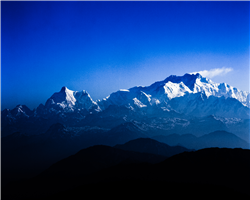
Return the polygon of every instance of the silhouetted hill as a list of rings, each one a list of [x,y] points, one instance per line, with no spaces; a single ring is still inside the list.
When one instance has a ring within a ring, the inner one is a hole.
[[[152,180],[153,181],[145,180],[131,180],[126,180],[110,182],[102,182],[79,186],[74,189],[55,194],[45,198],[39,198],[39,200],[59,200],[78,199],[83,196],[88,195],[99,200],[100,196],[103,198],[109,198],[116,199],[118,195],[122,195],[122,197],[130,199],[132,197],[140,199],[161,199],[165,197],[165,196],[174,198],[175,199],[183,199],[190,198],[201,199],[205,198],[214,199],[215,197],[219,199],[226,199],[230,198],[235,199],[249,199],[249,195],[241,193],[230,188],[208,184],[187,183],[175,182],[171,182]]]
[[[48,175],[59,176],[64,175],[62,176],[74,177],[80,175],[86,175],[92,173],[101,169],[116,165],[120,163],[126,164],[133,163],[159,163],[167,158],[164,156],[157,155],[146,153],[142,153],[123,150],[108,146],[102,145],[97,145],[82,150],[77,153],[54,164],[49,168],[39,175],[40,176]]]
[[[118,144],[122,144],[131,140],[142,137],[147,137],[147,134],[146,136],[144,131],[143,131],[137,126],[132,122],[126,122],[112,129],[106,133],[106,137],[104,138],[103,139],[104,144],[112,146]]]
[[[224,186],[235,189],[239,191],[244,192],[250,194],[249,188],[250,184],[250,150],[243,149],[213,148],[207,148],[209,149],[204,149],[193,152],[185,152],[174,156],[169,158],[163,162],[156,165],[156,169],[157,174],[153,174],[153,176],[158,177],[169,180],[176,181],[176,180],[188,183],[190,182],[195,183],[205,183],[219,185]]]
[[[191,149],[197,149],[197,144],[198,140],[197,137],[191,134],[185,134],[181,135],[177,134],[171,134],[169,135],[157,135],[152,137],[152,139],[154,139],[160,142],[163,142],[171,146],[180,145],[187,148]]]
[[[103,169],[117,165],[128,166],[126,165],[137,163],[158,163],[166,159],[166,157],[158,155],[128,151],[107,146],[103,145],[96,145],[82,150],[77,153],[54,164],[46,170],[34,178],[26,181],[13,183],[8,184],[4,189],[3,196],[4,198],[17,199],[36,198],[34,197],[44,196],[47,194],[53,194],[53,193],[73,188],[84,183],[89,183],[89,181],[94,181],[95,179],[90,178],[91,174],[95,173]],[[15,194],[10,192],[15,189]]]
[[[10,181],[26,178],[30,178],[40,173],[54,163],[60,160],[78,152],[82,149],[94,145],[114,145],[120,143],[124,143],[128,141],[145,135],[138,126],[131,122],[126,122],[110,130],[104,130],[100,128],[92,127],[88,129],[83,129],[76,133],[62,124],[58,123],[52,124],[45,133],[37,135],[27,135],[17,132],[2,138],[2,169],[3,173],[2,180],[2,185]]]
[[[17,180],[25,178],[30,178],[37,175],[50,166],[54,163],[60,160],[78,152],[78,151],[89,146],[102,143],[103,133],[106,131],[91,129],[93,130],[82,131],[80,136],[76,137],[72,137],[73,133],[66,128],[60,123],[56,123],[51,126],[44,134],[36,135],[30,135],[30,136],[23,134],[17,132],[8,136],[1,138],[2,148],[2,167],[1,165],[2,173],[2,183],[3,185],[10,181]]]
[[[223,148],[223,147],[228,148],[242,148],[249,149],[249,143],[242,139],[232,133],[231,133],[224,131],[216,131],[211,133],[203,135],[204,136],[198,137],[197,137],[191,134],[187,134],[179,135],[180,134],[161,135],[153,136],[152,138],[158,141],[163,142],[167,144],[172,146],[176,145],[180,145],[190,149],[198,149],[214,147],[218,147]]]
[[[249,150],[249,143],[238,137],[232,133],[231,133],[224,131],[216,131],[202,136],[199,138],[199,142],[201,146],[201,147],[205,148],[210,147],[219,147],[224,148],[222,147],[239,148],[248,148]]]
[[[126,122],[110,130],[107,130],[96,127],[83,128],[78,132],[74,132],[74,130],[66,127],[60,123],[53,124],[44,134],[36,135],[28,135],[18,132],[2,138],[2,183],[3,185],[10,181],[17,180],[24,178],[30,178],[37,175],[54,163],[60,160],[76,153],[82,149],[94,145],[110,145],[123,144],[128,141],[143,137],[148,137],[148,127],[141,123],[130,122]],[[231,133],[223,131],[218,131],[199,137],[197,137],[191,134],[177,135],[179,134],[161,135],[152,138],[158,141],[172,146],[180,145],[190,149],[199,149],[207,147],[236,147],[249,148],[248,143]],[[141,143],[135,144],[130,143],[126,144],[133,146],[127,148],[133,151],[156,153],[158,150],[160,154],[168,157],[177,153],[183,152],[178,150],[181,147],[174,147],[175,149],[172,153],[173,147],[165,151],[163,146],[161,145],[157,147],[152,143],[145,144]]]
[[[115,181],[127,181],[131,183],[135,180],[162,181],[169,183],[173,183],[182,184],[181,189],[185,184],[187,188],[195,190],[193,188],[189,188],[189,184],[194,184],[206,187],[206,184],[211,185],[211,188],[216,187],[224,187],[230,190],[250,195],[249,187],[250,189],[250,150],[242,149],[212,148],[204,149],[192,152],[186,152],[175,155],[158,164],[152,165],[143,165],[117,166],[104,170],[91,178],[96,179],[98,178],[100,182]],[[176,192],[181,190],[175,188]],[[203,188],[208,192],[207,188]],[[210,191],[211,194],[214,191]]]
[[[212,148],[199,150],[194,152],[186,152],[175,155],[157,164],[148,164],[144,162],[159,161],[158,158],[162,159],[164,157],[155,157],[155,155],[122,150],[115,148],[101,145],[95,146],[82,150],[76,154],[56,163],[38,176],[25,182],[19,182],[10,184],[3,189],[3,199],[20,199],[30,197],[30,199],[38,199],[38,197],[46,199],[66,199],[70,197],[76,197],[79,195],[95,195],[97,191],[107,195],[118,191],[130,194],[133,190],[135,195],[147,195],[149,191],[151,195],[166,194],[174,194],[175,192],[183,194],[187,197],[204,195],[212,197],[214,196],[223,197],[240,197],[250,196],[249,186],[250,188],[250,150],[242,149]],[[144,193],[139,193],[141,186],[144,186]]]
[[[187,151],[191,151],[190,150],[184,147],[178,146],[170,146],[164,143],[159,142],[155,140],[148,138],[137,138],[139,139],[132,140],[124,144],[120,144],[113,146],[116,148],[117,148],[130,151],[141,152],[150,153],[154,154],[161,155],[168,157]]]

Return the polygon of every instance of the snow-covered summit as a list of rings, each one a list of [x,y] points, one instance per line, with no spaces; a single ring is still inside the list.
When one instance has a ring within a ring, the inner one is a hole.
[[[118,91],[113,93],[101,100],[93,101],[89,94],[84,90],[79,92],[71,90],[66,87],[62,87],[60,91],[55,93],[49,98],[44,106],[45,110],[54,111],[61,113],[68,112],[79,112],[84,115],[88,113],[99,112],[106,109],[110,106],[125,106],[130,109],[135,111],[152,112],[156,109],[161,109],[165,111],[172,111],[184,114],[190,114],[196,116],[201,116],[209,114],[216,114],[219,116],[225,116],[229,115],[233,117],[236,116],[240,117],[249,115],[247,108],[249,111],[249,93],[237,89],[225,83],[216,83],[198,74],[187,74],[180,76],[171,75],[162,81],[155,82],[149,86],[139,86],[128,89],[121,89]],[[224,112],[225,109],[234,110],[233,112]],[[231,104],[237,108],[229,109]],[[232,101],[229,99],[237,100],[239,102]],[[214,111],[214,107],[218,108]],[[37,113],[39,110],[37,107]],[[42,105],[41,108],[43,110]]]
[[[172,75],[166,78],[165,80],[156,82],[146,87],[140,86],[131,88],[127,90],[120,90],[111,94],[111,95],[100,101],[98,103],[102,109],[106,108],[110,105],[123,105],[135,107],[140,108],[144,108],[150,106],[156,105],[160,105],[164,107],[170,105],[168,102],[175,98],[184,97],[190,99],[192,94],[203,93],[206,97],[207,100],[210,96],[219,98],[221,97],[228,98],[232,98],[237,100],[245,106],[249,107],[249,93],[244,91],[239,90],[225,83],[215,83],[211,80],[201,76],[198,72],[197,74],[186,74],[182,76],[178,76]]]
[[[32,115],[34,113],[25,105],[17,105],[14,109],[10,111],[10,114],[14,117],[28,117]]]
[[[182,83],[186,86],[185,90],[181,90],[175,95],[173,96],[176,97],[183,96],[183,93],[205,93],[207,97],[211,96],[220,97],[224,96],[226,98],[234,98],[241,102],[244,105],[249,107],[249,93],[244,91],[239,90],[225,83],[215,83],[211,80],[201,76],[198,72],[197,74],[186,74],[182,76],[178,76],[172,75],[165,79],[165,80],[158,82],[155,83],[148,87],[154,90],[158,90],[162,87],[166,87],[166,85],[171,85],[168,83],[182,84]],[[172,96],[173,95],[168,92],[168,96]],[[173,93],[177,90],[173,90],[172,93]]]
[[[196,74],[186,74],[183,76],[178,76],[172,75],[166,78],[163,82],[165,83],[170,82],[175,83],[179,83],[183,82],[190,90],[193,90],[196,82],[198,78],[199,79],[203,82],[207,82],[209,81],[205,79],[198,73]]]
[[[97,104],[97,103],[93,101],[89,94],[84,90],[79,92],[70,90],[66,87],[65,86],[61,88],[60,92],[57,92],[52,95],[47,101],[45,105],[46,108],[62,109],[66,111],[74,111],[77,109],[84,109],[88,110],[93,109],[100,109]]]

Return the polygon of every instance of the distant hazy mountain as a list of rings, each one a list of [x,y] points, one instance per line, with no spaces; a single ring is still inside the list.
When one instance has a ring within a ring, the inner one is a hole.
[[[120,163],[126,164],[133,163],[141,163],[145,162],[152,163],[158,163],[166,159],[166,156],[155,155],[144,153],[128,151],[104,145],[94,145],[96,146],[89,147],[81,150],[75,154],[60,161],[54,164],[39,176],[41,177],[51,175],[55,176],[59,176],[61,175],[69,177],[79,175],[88,175],[101,169],[116,165]]]
[[[41,104],[32,111],[24,105],[19,105],[12,110],[6,109],[2,111],[2,122],[4,126],[11,124],[15,124],[23,118],[29,118],[29,121],[38,121],[42,119],[55,120],[65,123],[77,124],[78,125],[85,121],[86,116],[92,115],[103,116],[107,109],[113,115],[119,118],[125,117],[130,118],[130,117],[137,118],[140,116],[155,116],[156,113],[159,116],[190,116],[203,117],[209,115],[215,115],[219,117],[230,118],[236,118],[249,119],[249,93],[237,89],[224,83],[219,84],[201,76],[200,74],[191,75],[190,73],[183,76],[170,76],[162,81],[156,82],[149,86],[145,87],[139,86],[128,89],[123,89],[113,93],[109,96],[101,100],[93,101],[89,94],[84,90],[80,92],[70,90],[64,86],[59,92],[55,92],[46,102],[45,105]],[[117,116],[117,105],[119,108],[126,107],[128,110],[124,112]]]
[[[173,99],[178,100],[180,96],[186,100],[199,101],[193,103],[194,105],[199,104],[203,101],[208,104],[215,101],[219,98],[224,97],[223,102],[216,102],[222,105],[226,103],[231,104],[235,104],[231,99],[236,100],[241,103],[234,108],[241,111],[245,110],[240,105],[245,106],[249,108],[249,92],[241,91],[225,83],[217,84],[197,73],[196,75],[186,74],[183,76],[170,76],[162,81],[156,82],[146,88],[141,86],[132,88],[127,90],[123,89],[113,93],[109,96],[101,100],[93,101],[89,94],[84,90],[80,92],[70,90],[66,87],[62,87],[61,91],[55,93],[46,101],[45,106],[41,105],[36,109],[34,114],[37,115],[41,114],[41,110],[44,109],[49,110],[49,112],[76,112],[80,113],[85,111],[90,112],[99,112],[106,109],[111,105],[125,105],[135,109],[148,107],[156,105],[163,107],[166,107],[165,110],[172,110],[172,105],[168,103]],[[17,115],[25,115],[29,116],[33,114],[26,106],[19,106],[10,112],[6,110],[3,112],[10,114],[13,118]],[[182,108],[186,108],[190,104],[185,104],[182,102]],[[216,114],[224,116],[225,114],[219,112]],[[178,113],[185,110],[178,109]],[[235,112],[234,114],[236,117],[239,113]],[[207,98],[210,102],[206,102]],[[192,108],[193,111],[196,108]],[[191,114],[195,114],[195,112]]]
[[[196,75],[186,74],[183,76],[171,76],[162,81],[157,82],[147,87],[134,87],[128,90],[121,90],[114,93],[100,101],[97,102],[103,110],[110,105],[127,105],[134,109],[140,108],[145,110],[145,108],[152,106],[159,106],[166,110],[175,110],[181,113],[187,114],[191,114],[195,116],[203,116],[211,114],[215,114],[222,117],[232,117],[249,118],[249,93],[237,89],[230,86],[225,83],[217,84],[197,73]],[[231,106],[231,109],[227,109]]]
[[[168,136],[161,135],[155,136],[152,138],[162,142],[163,142],[170,145],[179,145],[192,149],[199,149],[211,147],[219,147],[224,148],[222,147],[233,148],[244,148],[249,149],[250,147],[249,143],[233,134],[225,131],[216,131],[211,133],[203,135],[204,136],[198,137],[197,137],[191,134],[186,134],[182,135],[176,134],[166,135]]]
[[[139,127],[141,126],[138,126],[134,123],[130,122],[126,122],[112,129],[106,133],[106,138],[104,139],[108,145],[122,144],[131,140],[141,137],[147,137],[146,132]]]
[[[145,124],[150,130],[152,134],[169,134],[174,133],[183,134],[192,133],[198,136],[203,135],[218,130],[223,130],[231,132],[246,140],[249,132],[249,93],[241,91],[224,83],[219,84],[203,77],[199,74],[186,74],[183,76],[170,76],[162,81],[156,82],[147,87],[134,87],[128,90],[120,90],[101,100],[95,102],[86,91],[77,92],[64,87],[59,91],[55,93],[46,101],[45,105],[41,104],[32,111],[26,105],[19,105],[12,110],[6,109],[2,111],[2,137],[17,132],[27,135],[41,134],[46,132],[51,125],[56,123],[60,123],[68,127],[83,127],[87,126],[111,129],[124,123],[136,121]],[[127,139],[133,139],[133,136]]]
[[[241,91],[225,83],[215,83],[197,73],[198,74],[186,74],[183,76],[176,76],[172,75],[162,81],[156,82],[149,86],[145,87],[140,86],[131,88],[127,90],[123,89],[113,93],[109,96],[101,100],[93,101],[89,94],[84,90],[80,92],[70,90],[66,87],[62,87],[60,91],[53,94],[46,102],[44,108],[53,112],[63,111],[66,112],[79,112],[85,110],[91,112],[98,112],[106,109],[110,105],[125,105],[130,106],[135,109],[138,108],[143,108],[156,105],[166,106],[166,109],[172,109],[168,106],[168,102],[173,99],[187,96],[188,99],[193,99],[198,97],[192,95],[199,93],[203,94],[203,98],[215,97],[219,98],[223,97],[226,99],[235,99],[245,106],[249,107],[249,92]],[[24,106],[22,106],[15,109],[17,110],[10,113],[14,116],[18,113],[22,113],[30,116],[32,113]],[[42,106],[40,106],[39,109],[35,109],[37,115]]]
[[[2,169],[6,172],[3,176],[3,180],[29,177],[44,169],[55,162],[75,153],[81,149],[94,145],[108,145],[112,146],[140,138],[153,138],[172,146],[180,145],[190,149],[198,149],[208,147],[233,147],[249,148],[249,112],[249,93],[234,88],[224,83],[219,84],[203,77],[199,74],[186,74],[182,76],[170,76],[163,80],[146,87],[141,86],[120,90],[101,100],[94,101],[86,91],[77,92],[64,87],[58,92],[54,93],[45,103],[32,110],[24,105],[19,105],[12,109],[4,109],[1,114],[2,162]],[[215,132],[219,130],[227,132]]]
[[[132,140],[123,144],[118,144],[113,147],[117,148],[130,151],[141,152],[150,153],[158,155],[162,155],[168,157],[187,151],[191,151],[190,150],[181,146],[170,146],[164,143],[148,138],[137,138],[139,139]]]
[[[84,90],[80,92],[70,90],[66,87],[62,87],[61,91],[53,94],[46,102],[45,107],[48,109],[52,110],[54,109],[58,111],[59,110],[67,111],[68,112],[72,112],[76,110],[80,111],[86,109],[87,111],[91,110],[93,111],[94,110],[99,111],[100,109],[97,104],[97,103],[93,101],[89,94],[85,91]]]

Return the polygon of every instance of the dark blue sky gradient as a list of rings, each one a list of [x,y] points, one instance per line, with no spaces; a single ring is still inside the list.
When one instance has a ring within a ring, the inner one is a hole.
[[[55,92],[59,91],[63,85],[72,90],[87,90],[94,100],[102,98],[119,89],[125,89],[138,85],[149,85],[156,81],[162,80],[172,74],[181,75],[190,72],[225,67],[232,67],[234,71],[225,76],[212,79],[216,82],[226,82],[233,86],[243,90],[248,90],[249,84],[249,2],[1,2],[1,75],[1,101],[2,108],[12,108],[19,104],[25,104],[31,108],[37,107],[40,103],[44,103]]]

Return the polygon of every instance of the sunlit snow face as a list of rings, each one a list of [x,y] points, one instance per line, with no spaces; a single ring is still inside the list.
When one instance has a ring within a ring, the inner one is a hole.
[[[97,109],[99,109],[97,103],[92,100],[89,94],[85,91],[81,91],[81,92],[69,90],[68,88],[64,87],[63,87],[60,92],[54,93],[48,100],[45,105],[48,108],[57,106],[68,111],[72,111],[80,109],[84,109],[88,110],[94,107]]]

